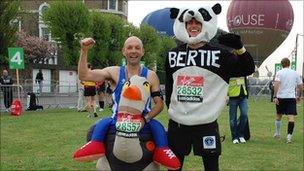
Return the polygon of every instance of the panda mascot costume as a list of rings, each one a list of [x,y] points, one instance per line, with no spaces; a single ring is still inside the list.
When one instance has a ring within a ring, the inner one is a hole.
[[[205,170],[219,170],[218,161],[221,150],[220,138],[217,120],[222,109],[224,108],[227,95],[229,79],[233,77],[238,77],[247,76],[253,73],[255,68],[253,59],[243,46],[240,36],[230,33],[218,36],[218,42],[235,50],[232,53],[219,47],[212,46],[209,42],[216,35],[217,29],[217,17],[221,12],[221,4],[216,4],[211,7],[203,7],[195,9],[186,9],[170,8],[170,17],[175,20],[173,28],[175,36],[182,43],[168,52],[165,65],[166,73],[166,104],[168,108],[169,121],[168,130],[168,137],[169,145],[182,164],[185,156],[189,154],[193,146],[194,155],[202,156],[204,166]]]

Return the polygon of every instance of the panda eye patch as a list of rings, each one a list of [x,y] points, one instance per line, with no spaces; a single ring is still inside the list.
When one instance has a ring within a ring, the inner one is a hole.
[[[206,21],[210,21],[211,19],[212,18],[207,10],[203,8],[200,8],[198,11],[200,12],[205,22]]]
[[[189,10],[187,9],[183,11],[178,19],[180,22],[184,22],[183,18],[185,13]]]

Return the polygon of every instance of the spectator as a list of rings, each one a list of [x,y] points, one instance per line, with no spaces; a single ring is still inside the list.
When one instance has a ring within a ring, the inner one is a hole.
[[[304,101],[304,94],[303,96],[304,92],[304,76],[302,76],[302,98]]]
[[[243,143],[247,143],[244,137],[245,129],[248,119],[248,106],[247,102],[248,94],[247,85],[247,81],[246,77],[238,77],[236,78],[230,78],[229,83],[228,95],[229,97],[229,109],[230,127],[232,139],[233,144]],[[240,109],[239,126],[238,128],[237,120],[238,122],[237,115],[237,110],[238,106]]]
[[[43,74],[41,69],[39,69],[39,71],[36,75],[36,76],[35,80],[37,85],[37,82],[39,87],[38,88],[38,93],[41,94],[42,93],[43,83],[44,77],[43,79]]]
[[[79,112],[83,112],[85,111],[86,103],[85,105],[84,92],[84,85],[82,81],[78,80],[78,96],[77,111]]]
[[[273,102],[274,86],[274,80],[275,76],[273,79],[273,80],[270,81],[268,87],[269,85],[270,93],[270,101]]]
[[[287,143],[291,143],[292,141],[292,134],[294,129],[295,121],[295,117],[297,114],[296,103],[300,101],[301,99],[302,85],[302,81],[299,75],[293,70],[289,68],[290,66],[290,61],[288,58],[284,58],[281,60],[281,64],[283,68],[279,71],[277,73],[275,77],[274,88],[274,102],[276,105],[276,110],[275,131],[274,138],[280,138],[280,132],[282,115],[286,115],[288,116],[287,139]]]
[[[12,90],[13,81],[11,76],[10,75],[9,77],[8,70],[4,69],[0,80],[1,88],[2,92],[3,90],[4,98],[4,105],[6,109],[6,112],[9,112],[10,110],[11,105],[13,100],[13,88]]]
[[[87,117],[92,118],[94,115],[94,117],[98,117],[96,110],[95,98],[96,92],[96,83],[92,81],[83,81],[84,85],[84,95],[86,98],[87,104],[86,106],[87,110],[89,113]],[[87,66],[91,71],[91,65],[89,64],[87,64]]]
[[[97,83],[96,87],[98,96],[99,104],[99,112],[102,112],[104,110],[105,102],[105,98],[106,86],[106,82],[104,81],[102,82],[97,82]]]
[[[106,95],[105,99],[107,100],[105,100],[107,103],[108,107],[110,107],[111,108],[113,104],[112,94],[113,92],[111,88],[110,82],[109,81],[105,81],[107,82],[106,85],[106,93],[105,97]]]

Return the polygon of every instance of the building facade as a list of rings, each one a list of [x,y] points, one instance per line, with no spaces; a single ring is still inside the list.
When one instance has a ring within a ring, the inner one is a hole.
[[[77,78],[76,66],[73,68],[64,66],[63,58],[60,58],[60,50],[54,54],[54,56],[48,59],[37,64],[31,63],[27,64],[24,71],[20,76],[21,80],[21,84],[31,84],[35,85],[35,77],[38,69],[42,69],[44,76],[44,84],[47,86],[44,86],[43,92],[52,92],[53,84],[59,84],[64,86],[69,85],[77,85]],[[21,0],[21,6],[25,13],[19,18],[18,23],[19,29],[24,31],[30,35],[39,37],[51,42],[55,43],[52,38],[52,34],[44,23],[41,17],[44,11],[48,9],[53,0]],[[127,20],[128,12],[128,0],[81,0],[87,6],[89,10],[96,10],[103,13],[110,13],[115,14]],[[34,86],[33,89],[34,93],[36,91],[37,87]]]

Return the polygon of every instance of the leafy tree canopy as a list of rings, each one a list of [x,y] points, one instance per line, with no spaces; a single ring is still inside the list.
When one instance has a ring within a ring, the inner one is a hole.
[[[85,4],[80,1],[54,1],[50,6],[50,7],[43,15],[43,20],[50,30],[52,35],[55,40],[59,42],[63,49],[66,65],[76,65],[78,60],[79,52],[79,38],[84,37],[88,33],[89,25],[89,12]]]
[[[18,29],[18,24],[16,24],[16,22],[18,18],[20,3],[19,1],[13,1],[4,0],[0,1],[0,65],[3,66],[8,65],[8,60],[7,53],[8,55],[7,49],[8,47],[13,46],[14,43],[16,38],[16,34],[15,34]]]
[[[26,62],[37,63],[46,59],[48,59],[54,56],[57,50],[57,46],[56,43],[50,42],[35,36],[31,36],[22,31],[17,33],[17,38],[16,45],[19,47],[23,47],[24,49],[25,56]]]
[[[142,24],[140,27],[140,33],[139,37],[142,41],[144,46],[145,51],[145,55],[144,56],[143,61],[145,61],[145,65],[151,69],[155,69],[156,65],[157,56],[159,55],[159,51],[161,47],[161,44],[160,37],[157,32],[154,28],[146,24]]]
[[[110,23],[111,17],[108,15],[104,15],[99,12],[95,11],[91,13],[91,24],[90,31],[91,36],[95,41],[96,42],[89,54],[89,61],[95,65],[93,67],[103,68],[109,65],[109,57],[111,53],[109,49],[109,43],[112,38],[111,37],[111,30]]]

